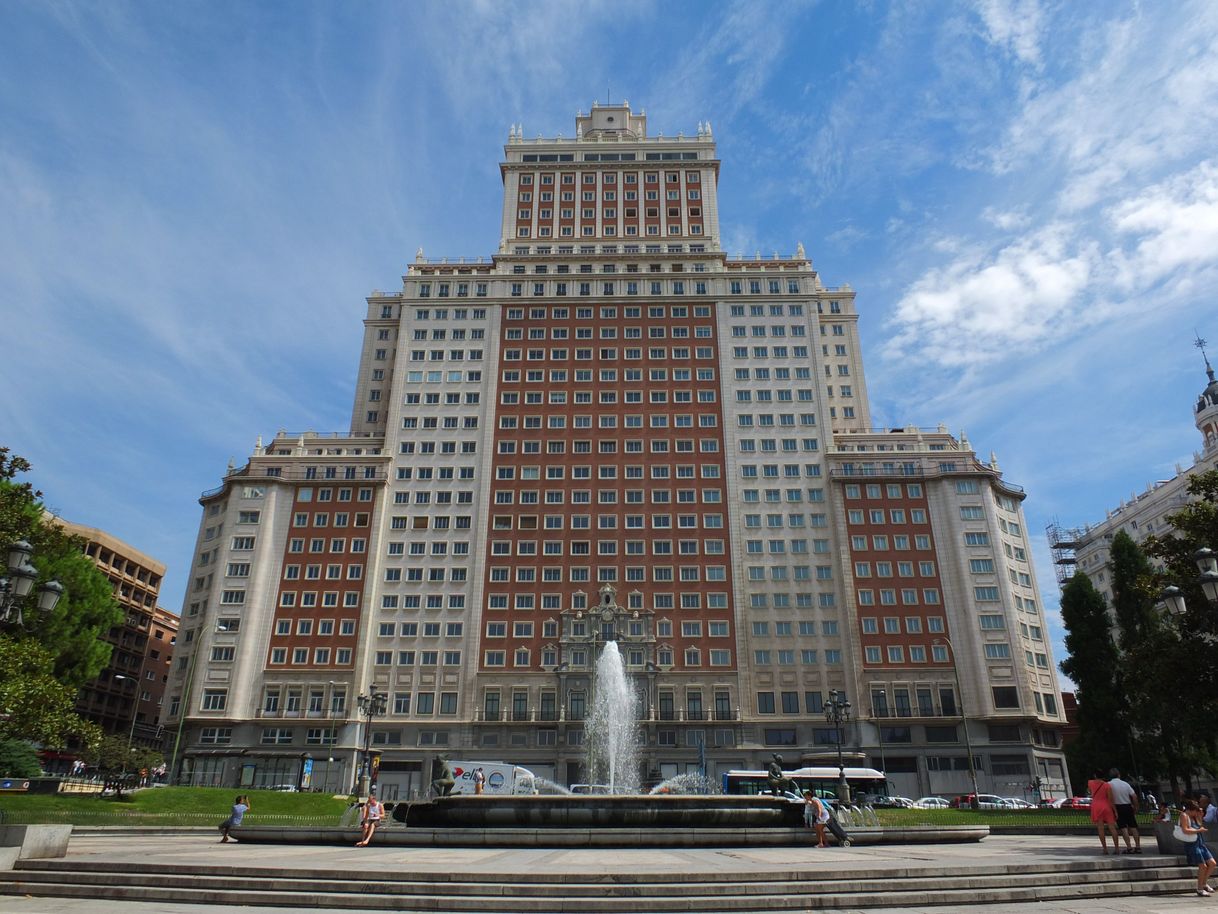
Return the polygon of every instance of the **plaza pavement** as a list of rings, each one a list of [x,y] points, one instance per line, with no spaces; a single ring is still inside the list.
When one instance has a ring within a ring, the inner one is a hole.
[[[385,872],[570,873],[573,878],[595,873],[682,874],[805,870],[814,885],[818,873],[858,871],[869,880],[883,880],[886,871],[954,866],[986,868],[986,864],[1028,864],[1101,859],[1096,839],[1079,836],[996,836],[971,845],[898,845],[818,849],[808,845],[794,847],[663,849],[431,848],[355,847],[218,843],[212,831],[197,834],[153,835],[126,834],[74,836],[67,859],[113,862],[117,870],[130,861],[191,866],[231,865],[282,868],[295,871],[349,869]],[[1205,910],[1218,911],[1218,895],[1206,900],[1190,894],[985,905],[982,914],[1160,914],[1191,914]],[[227,906],[0,896],[0,909],[7,914],[197,914],[228,910]],[[978,914],[978,906],[939,906],[920,910],[944,914]],[[317,914],[318,908],[230,908],[252,914],[256,911]],[[912,914],[915,909],[886,907],[885,914]],[[1144,842],[1144,860],[1155,855],[1154,841]]]

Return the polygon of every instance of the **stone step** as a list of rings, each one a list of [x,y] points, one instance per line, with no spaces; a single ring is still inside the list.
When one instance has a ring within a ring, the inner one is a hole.
[[[466,874],[464,879],[369,878],[348,873],[345,878],[322,878],[321,874],[283,871],[273,876],[244,876],[232,871],[201,875],[187,867],[175,867],[176,877],[168,881],[162,867],[135,867],[116,872],[59,862],[58,866],[29,866],[57,861],[28,861],[10,873],[0,873],[0,894],[119,899],[134,901],[440,912],[545,912],[585,911],[600,914],[637,914],[641,905],[651,912],[773,912],[828,908],[924,907],[942,905],[1159,895],[1189,891],[1192,869],[1164,859],[1156,864],[1077,868],[1020,867],[1026,872],[959,871],[953,876],[883,876],[881,888],[861,878],[775,878],[774,874],[759,874],[757,879],[705,880],[702,873],[669,876],[666,882],[642,881],[630,876],[611,880],[539,881],[523,874]]]
[[[199,892],[229,889],[248,891],[407,896],[440,894],[453,897],[543,897],[561,894],[568,897],[644,897],[654,898],[713,894],[717,897],[767,895],[815,895],[827,890],[845,894],[864,890],[868,883],[862,879],[836,886],[832,882],[816,879],[722,883],[686,879],[667,884],[652,884],[569,881],[562,884],[515,882],[490,878],[480,882],[457,882],[440,886],[435,881],[421,882],[405,878],[395,881],[368,881],[357,878],[340,880],[313,878],[258,878],[227,876],[179,875],[174,882],[175,888]],[[980,888],[995,890],[1045,886],[1046,874],[1029,874],[912,878],[889,882],[899,891],[946,891]],[[1162,882],[1187,877],[1189,871],[1173,867],[1097,875],[1093,873],[1058,874],[1051,884]],[[104,886],[113,885],[155,887],[165,885],[164,877],[157,874],[80,872],[71,874],[74,884]],[[10,877],[18,881],[51,884],[63,882],[66,874],[52,871],[25,871]]]
[[[124,863],[122,873],[164,876],[217,876],[228,878],[358,881],[363,884],[376,883],[399,884],[405,880],[418,883],[559,884],[572,885],[572,876],[566,872],[441,872],[437,871],[397,872],[373,871],[354,873],[349,869],[296,869],[270,866],[160,863],[135,861]],[[1157,870],[1193,872],[1179,857],[1148,855],[1138,858],[1123,857],[1013,863],[987,868],[963,865],[885,866],[885,881],[933,878],[994,878],[1018,875],[1055,877],[1105,878],[1112,873],[1144,873]],[[809,870],[762,870],[616,873],[610,872],[580,874],[579,883],[639,885],[731,882],[745,884],[755,882],[804,884],[810,879]],[[823,858],[838,863],[833,870],[815,873],[818,884],[875,879],[873,866],[860,863],[849,851],[829,848]],[[22,871],[62,871],[113,874],[112,862],[60,858],[22,860],[18,865]]]
[[[501,896],[469,899],[444,896],[362,896],[349,893],[302,896],[294,892],[257,892],[226,890],[193,892],[163,887],[96,886],[67,883],[11,883],[3,887],[3,893],[45,897],[67,897],[176,904],[184,903],[241,906],[310,907],[339,910],[349,909],[398,911],[402,914],[476,914],[528,912],[532,914],[569,914],[576,911],[600,914],[636,914],[641,910],[662,914],[697,914],[701,912],[756,914],[771,912],[807,911],[812,908],[855,910],[889,908],[923,909],[940,905],[989,904],[1181,894],[1190,891],[1189,884],[1183,880],[1167,885],[1160,883],[1086,883],[1019,888],[940,891],[876,891],[856,893],[740,896],[702,895],[664,900],[646,896],[611,898],[512,898]]]

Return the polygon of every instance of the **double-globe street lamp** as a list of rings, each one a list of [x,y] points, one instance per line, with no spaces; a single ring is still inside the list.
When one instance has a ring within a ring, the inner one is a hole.
[[[1207,601],[1214,606],[1218,606],[1218,556],[1213,549],[1206,547],[1194,553],[1193,558],[1198,567],[1200,574],[1197,581]],[[1162,599],[1172,616],[1179,617],[1186,613],[1187,607],[1183,593],[1179,587],[1172,585],[1165,588],[1162,594]],[[1202,640],[1213,641],[1218,639],[1208,633],[1201,633]]]
[[[8,550],[6,575],[0,578],[0,624],[12,624],[19,628],[24,627],[23,606],[29,596],[39,573],[30,560],[35,548],[28,542],[23,540],[11,545]],[[66,590],[57,580],[49,580],[38,589],[37,607],[41,616],[52,611]]]
[[[839,780],[837,786],[837,796],[840,803],[846,805],[850,803],[850,789],[844,772],[843,741],[843,726],[850,720],[852,707],[845,694],[834,689],[829,692],[829,697],[824,709],[826,720],[836,728],[836,737],[839,773]]]
[[[378,692],[375,685],[369,685],[369,694],[361,694],[356,698],[360,715],[366,718],[363,757],[356,789],[358,797],[368,796],[371,783],[371,746],[372,726],[375,718],[386,714],[388,697],[386,693]]]

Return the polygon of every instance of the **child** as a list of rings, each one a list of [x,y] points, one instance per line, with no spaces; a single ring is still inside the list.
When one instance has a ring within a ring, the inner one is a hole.
[[[250,802],[248,796],[244,795],[239,795],[235,798],[230,817],[220,825],[220,830],[222,834],[221,843],[228,842],[230,829],[241,825],[244,815],[250,808]]]

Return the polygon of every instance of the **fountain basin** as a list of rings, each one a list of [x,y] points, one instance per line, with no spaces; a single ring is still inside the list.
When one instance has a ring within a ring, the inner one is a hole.
[[[702,795],[474,796],[460,795],[435,799],[429,802],[401,803],[394,810],[394,819],[410,827],[431,828],[524,828],[528,829],[609,828],[672,829],[695,828],[795,828],[803,826],[803,805],[768,796]]]

